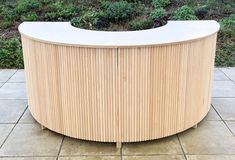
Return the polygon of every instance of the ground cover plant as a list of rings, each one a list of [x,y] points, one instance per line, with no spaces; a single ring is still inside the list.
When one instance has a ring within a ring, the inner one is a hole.
[[[162,26],[166,24],[168,20],[205,20],[210,19],[217,20],[221,25],[221,29],[218,35],[218,39],[215,64],[218,66],[235,66],[235,0],[88,0],[78,0],[80,1],[71,0],[0,0],[0,68],[23,68],[22,52],[19,35],[17,28],[20,23],[24,21],[71,21],[71,24],[77,27],[95,30],[117,31],[122,30],[139,30],[153,28]]]

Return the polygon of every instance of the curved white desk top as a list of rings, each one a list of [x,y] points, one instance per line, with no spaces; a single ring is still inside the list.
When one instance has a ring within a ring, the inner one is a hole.
[[[164,26],[157,28],[145,30],[137,31],[124,31],[120,32],[100,31],[96,31],[81,29],[71,26],[69,22],[23,22],[19,27],[20,33],[24,35],[33,39],[41,41],[55,44],[74,45],[83,46],[112,47],[139,46],[160,45],[172,43],[176,43],[186,41],[202,38],[213,34],[217,32],[220,28],[219,24],[215,21],[211,20],[205,21],[170,21]]]

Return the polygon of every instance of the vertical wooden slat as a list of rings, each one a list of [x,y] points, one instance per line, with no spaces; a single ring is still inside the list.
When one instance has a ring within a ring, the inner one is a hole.
[[[171,135],[182,131],[191,127],[196,124],[208,113],[210,105],[211,88],[215,51],[216,34],[207,37],[191,41],[174,44],[150,46],[128,47],[115,47],[111,48],[101,47],[69,46],[41,42],[22,36],[25,68],[30,111],[37,121],[48,128],[52,130],[72,137],[89,140],[111,142],[128,142],[155,139]]]

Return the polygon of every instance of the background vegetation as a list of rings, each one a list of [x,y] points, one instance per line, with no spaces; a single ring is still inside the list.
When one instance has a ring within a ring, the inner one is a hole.
[[[169,20],[205,20],[210,19],[217,20],[221,25],[221,29],[218,35],[218,39],[216,57],[216,66],[235,66],[235,0],[64,0],[60,1],[52,0],[0,0],[0,68],[23,68],[23,62],[21,45],[17,28],[20,23],[24,21],[70,21],[73,25],[84,28],[98,30],[139,30],[162,26]]]

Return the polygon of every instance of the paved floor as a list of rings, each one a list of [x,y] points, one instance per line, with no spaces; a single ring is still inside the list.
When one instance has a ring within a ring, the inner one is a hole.
[[[211,110],[204,120],[200,123],[197,129],[190,129],[177,135],[153,141],[138,143],[132,143],[124,144],[121,150],[115,148],[115,144],[90,142],[65,137],[48,130],[41,130],[39,126],[31,116],[27,108],[27,99],[25,89],[24,70],[0,70],[0,160],[49,160],[53,160],[57,159],[62,160],[91,160],[95,159],[102,160],[121,160],[119,159],[128,160],[187,160],[235,160],[235,68],[216,68],[215,72]]]

